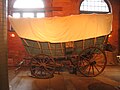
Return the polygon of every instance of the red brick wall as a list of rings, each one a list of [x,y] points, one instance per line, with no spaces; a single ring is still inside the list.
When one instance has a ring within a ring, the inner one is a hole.
[[[118,51],[119,46],[118,43],[118,31],[120,26],[119,22],[120,22],[119,16],[120,8],[120,0],[109,0],[112,6],[113,18],[113,26],[111,27],[113,27],[112,31],[113,29],[112,36],[113,37],[109,38],[110,43],[116,47]]]
[[[73,0],[53,0],[52,6],[55,7],[62,7],[62,11],[53,11],[53,16],[61,16],[72,15],[80,13],[79,12],[79,5],[76,0],[72,1]]]
[[[22,44],[21,40],[15,32],[8,32],[8,65],[10,66],[14,66],[18,64],[23,58],[25,56],[26,52],[23,45]],[[16,37],[12,37],[12,34],[16,35],[14,36]]]
[[[80,10],[79,12],[79,6],[82,0],[44,0],[46,1],[45,4],[46,6],[51,7],[62,7],[62,11],[56,11],[50,12],[46,12],[46,16],[64,16],[68,15],[79,14]],[[8,52],[9,57],[16,55],[19,58],[17,59],[9,59],[9,65],[15,65],[20,61],[19,57],[21,57],[21,53],[20,55],[19,53],[25,52],[24,48],[20,40],[16,34],[17,33],[12,32],[8,32],[8,44],[9,54]],[[118,0],[110,0],[111,6],[112,4],[113,18],[113,30],[112,37],[109,38],[110,43],[116,47],[117,48],[115,52],[115,56],[117,54],[118,50],[118,30],[120,26],[119,23],[119,19],[120,1]],[[13,39],[11,36],[10,37],[11,33],[13,33],[16,35]],[[114,56],[113,54],[112,56]]]

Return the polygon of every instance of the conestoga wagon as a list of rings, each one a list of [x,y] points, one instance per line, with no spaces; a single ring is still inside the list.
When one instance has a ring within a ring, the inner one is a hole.
[[[91,77],[99,75],[104,69],[107,63],[107,58],[105,52],[106,48],[104,47],[106,46],[108,41],[108,37],[111,32],[112,18],[112,14],[81,14],[79,15],[74,15],[62,17],[34,18],[17,18],[9,17],[9,20],[13,28],[18,35],[21,39],[26,50],[30,56],[30,68],[31,74],[33,77],[42,78],[49,78],[53,76],[56,69],[56,68],[65,67],[67,66],[68,68],[73,70],[73,74],[79,72],[85,76]]]

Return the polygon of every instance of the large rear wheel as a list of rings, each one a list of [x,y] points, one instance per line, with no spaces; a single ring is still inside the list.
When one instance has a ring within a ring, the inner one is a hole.
[[[97,47],[91,47],[84,49],[80,54],[79,56],[78,67],[79,72],[85,76],[92,77],[99,75],[102,71],[103,72],[104,69],[107,63],[107,59],[104,51]]]

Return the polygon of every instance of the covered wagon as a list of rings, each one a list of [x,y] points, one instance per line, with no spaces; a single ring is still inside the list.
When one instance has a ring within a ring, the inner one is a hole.
[[[82,14],[78,15],[74,15],[61,17],[56,17],[36,18],[14,18],[10,16],[9,15],[9,19],[10,23],[15,31],[21,39],[26,50],[31,57],[30,66],[31,75],[38,78],[48,78],[54,75],[57,65],[58,62],[66,61],[70,61],[69,68],[73,68],[73,70],[76,74],[77,71],[84,75],[85,76],[96,76],[100,74],[104,69],[107,63],[107,58],[105,52],[105,47],[107,43],[109,34],[111,33],[112,19],[112,14]],[[60,65],[63,66],[64,64]]]

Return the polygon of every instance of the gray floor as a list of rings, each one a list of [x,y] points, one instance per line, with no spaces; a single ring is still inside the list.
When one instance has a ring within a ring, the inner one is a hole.
[[[47,79],[39,79],[33,78],[29,76],[30,73],[28,69],[27,68],[21,69],[16,75],[14,72],[14,68],[9,68],[9,78],[10,86],[10,90],[120,90],[120,66],[107,66],[102,74],[96,77],[85,77],[80,74],[76,75],[72,74],[67,73],[69,72],[61,72],[61,74],[60,75],[56,74],[55,74],[53,78]]]

